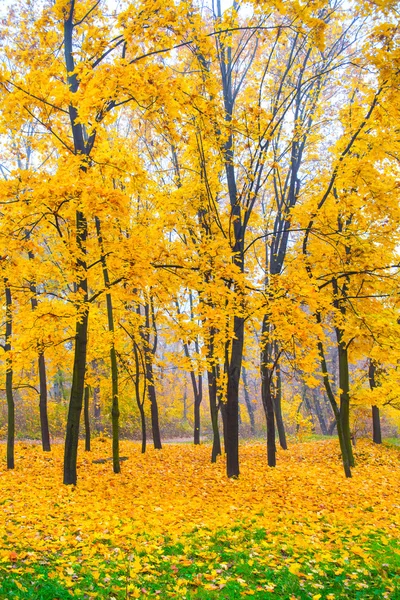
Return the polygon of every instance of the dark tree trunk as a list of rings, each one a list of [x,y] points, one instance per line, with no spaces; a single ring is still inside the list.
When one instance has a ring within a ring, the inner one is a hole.
[[[348,445],[346,442],[342,427],[342,423],[339,406],[338,406],[330,383],[324,351],[322,342],[318,342],[318,348],[320,357],[323,381],[330,404],[334,413],[340,446],[344,471],[347,478],[352,478],[350,458],[348,451]],[[318,324],[321,324],[321,316],[318,312],[316,315]]]
[[[85,451],[91,452],[91,437],[90,426],[89,407],[90,391],[90,387],[86,384],[84,395],[84,413],[85,435]]]
[[[153,443],[155,449],[162,449],[161,437],[160,432],[158,407],[154,382],[153,367],[152,362],[146,362],[146,375],[148,383],[148,394],[150,402]]]
[[[218,412],[217,389],[217,384],[216,369],[214,366],[212,369],[207,371],[209,391],[209,399],[211,420],[213,435],[213,440],[211,458],[211,462],[214,463],[216,462],[217,456],[222,454],[220,435],[218,421]]]
[[[13,394],[13,371],[12,360],[10,356],[12,345],[11,339],[12,337],[12,300],[11,291],[6,279],[5,282],[6,313],[5,336],[5,341],[4,348],[6,360],[6,393],[8,420],[7,423],[7,469],[15,469],[14,449],[15,445],[15,406]]]
[[[200,435],[201,431],[200,426],[201,425],[200,420],[200,407],[202,400],[202,377],[201,373],[198,377],[197,390],[197,396],[194,402],[194,444],[199,446],[200,442]]]
[[[140,361],[138,344],[134,341],[133,347],[135,362],[135,376],[134,380],[136,401],[139,410],[141,425],[142,447],[141,451],[144,453],[146,452],[147,437],[146,430],[146,423],[144,407],[144,402],[146,395],[146,380],[143,385],[144,385],[143,398],[141,397],[140,386]],[[140,313],[140,308],[138,307],[139,315]]]
[[[272,467],[276,467],[276,454],[275,431],[275,426],[274,411],[273,398],[271,392],[271,387],[268,380],[269,374],[264,362],[261,366],[262,391],[261,389],[263,404],[266,416],[267,432],[267,454],[268,466]]]
[[[317,394],[316,395],[315,390],[312,394],[315,412],[317,416],[321,431],[322,435],[326,436],[327,434],[328,436],[328,431],[326,423]]]
[[[380,417],[380,412],[378,407],[374,405],[373,407],[372,405],[372,413],[373,435],[373,442],[377,444],[381,444],[382,442],[381,428]]]
[[[282,382],[280,368],[277,362],[276,371],[276,385],[274,397],[274,410],[280,445],[282,449],[287,450],[287,444],[285,428],[282,413],[281,401],[282,399]]]
[[[330,424],[328,428],[328,435],[332,436],[334,432],[336,427],[337,427],[336,420],[335,418]]]
[[[83,307],[82,316],[77,318],[76,326],[74,360],[73,373],[67,422],[65,443],[64,462],[64,484],[71,484],[76,485],[77,479],[77,456],[79,437],[79,427],[83,401],[84,388],[86,365],[88,322],[88,311],[87,307]],[[79,287],[83,292],[87,299],[87,280],[80,281]]]
[[[118,368],[114,337],[115,328],[114,323],[112,297],[110,291],[107,291],[106,296],[107,315],[108,323],[108,329],[112,336],[110,348],[111,379],[112,381],[112,406],[111,410],[112,430],[112,445],[113,467],[114,473],[120,473],[119,446],[119,416],[120,418],[119,403],[118,374]],[[101,224],[99,219],[95,217],[96,228],[101,255],[101,260],[105,289],[110,290],[110,282],[101,230]]]
[[[81,211],[77,209],[75,239],[78,255],[76,262],[76,272],[77,276],[76,289],[77,295],[82,301],[77,307],[73,372],[65,440],[64,463],[64,484],[77,484],[77,456],[79,436],[79,427],[83,401],[87,351],[89,310],[86,253],[86,243],[88,230],[86,217]],[[70,2],[69,7],[69,14],[64,17],[64,50],[68,87],[71,94],[75,94],[79,87],[79,81],[75,69],[73,44],[74,18],[74,2]],[[85,142],[85,135],[83,126],[79,122],[78,110],[72,100],[69,106],[69,116],[74,146],[74,153],[81,158],[81,173],[87,173],[87,160],[94,143],[95,133]]]
[[[196,445],[200,444],[200,406],[201,398],[199,395],[199,390],[196,375],[194,371],[190,371],[190,376],[192,384],[193,391],[194,419],[194,425],[193,434],[194,444]],[[188,349],[187,344],[184,344],[185,354],[189,352]],[[200,375],[199,378],[200,381]]]
[[[248,389],[247,372],[245,367],[243,365],[242,370],[242,375],[244,390],[244,394],[246,407],[249,415],[251,436],[255,436],[255,426],[254,409],[250,397]]]
[[[51,451],[47,404],[47,383],[45,359],[43,351],[39,349],[38,358],[39,388],[40,395],[39,398],[39,409],[41,428],[41,433],[42,447],[43,451]]]
[[[41,438],[43,451],[51,451],[47,403],[47,382],[45,358],[43,345],[38,342],[38,365],[39,387],[39,410],[41,429]],[[31,305],[33,311],[37,309],[38,303],[36,286],[33,281],[30,285],[30,291],[32,292]],[[28,251],[28,258],[33,261],[34,255],[32,251]],[[27,234],[27,239],[29,239],[29,234]]]
[[[339,371],[339,386],[341,391],[340,396],[340,414],[341,428],[343,436],[343,442],[346,446],[348,457],[350,467],[354,467],[354,457],[351,439],[350,422],[350,390],[349,375],[348,352],[343,339],[342,331],[336,328],[337,340]]]
[[[234,315],[234,337],[232,341],[230,361],[227,372],[228,378],[226,409],[226,444],[227,466],[227,477],[235,477],[239,476],[239,388],[243,354],[244,336],[244,318]]]
[[[153,364],[154,358],[156,354],[158,341],[158,335],[155,316],[154,305],[151,297],[150,302],[145,304],[146,333],[142,336],[144,340],[145,344],[146,378],[147,378],[148,392],[151,408],[151,419],[153,443],[155,449],[162,449],[161,435],[160,431],[158,406],[155,386],[154,381]],[[150,328],[153,332],[153,341],[152,346],[150,343]]]
[[[193,435],[194,439],[194,444],[199,446],[200,442],[200,405],[202,401],[202,376],[200,373],[197,379],[195,371],[192,368],[190,372],[190,377],[192,385],[193,392],[194,418],[194,431]],[[188,343],[183,343],[184,352],[187,359],[189,359],[191,364],[191,358]]]
[[[214,341],[216,333],[216,329],[212,326],[209,330],[209,338],[207,348],[207,355],[208,365],[207,376],[209,395],[209,400],[210,412],[213,435],[213,440],[211,458],[211,462],[215,463],[218,456],[222,454],[220,434],[218,420],[219,407],[218,404],[218,380],[219,368],[218,364],[215,364],[214,351]]]
[[[378,406],[372,405],[372,415],[373,437],[373,442],[377,444],[382,444],[381,426],[380,417],[380,412]],[[376,373],[376,365],[371,359],[369,362],[369,382],[371,390],[377,386],[375,377]]]
[[[267,454],[268,466],[272,467],[276,467],[276,452],[275,429],[275,414],[273,397],[272,392],[272,378],[273,370],[269,366],[271,359],[271,345],[266,338],[269,327],[268,317],[265,315],[263,319],[262,333],[264,340],[262,344],[261,357],[260,356],[261,391],[262,401],[266,418],[267,430]]]
[[[226,455],[227,441],[227,428],[226,407],[226,402],[224,402],[220,400],[219,403],[218,407],[221,415],[222,425],[223,440],[224,446],[224,452]]]
[[[143,404],[140,404],[139,407],[140,416],[141,424],[141,433],[142,441],[141,452],[144,454],[146,451],[147,438],[146,429],[146,425],[145,414],[143,406]]]

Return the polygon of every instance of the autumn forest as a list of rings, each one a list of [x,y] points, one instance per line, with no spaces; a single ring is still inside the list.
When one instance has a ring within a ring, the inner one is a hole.
[[[400,4],[389,0],[170,0],[20,0],[0,7],[0,289],[2,300],[0,378],[0,598],[30,600],[161,598],[204,599],[246,597],[297,600],[400,598],[399,508],[400,350]]]

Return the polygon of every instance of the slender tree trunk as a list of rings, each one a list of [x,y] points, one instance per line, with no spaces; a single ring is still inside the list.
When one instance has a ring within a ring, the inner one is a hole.
[[[276,373],[276,377],[277,379],[274,397],[273,399],[274,405],[274,410],[279,439],[280,445],[282,449],[287,450],[287,444],[285,428],[282,413],[281,400],[282,402],[282,382],[280,368],[277,362]]]
[[[197,396],[194,402],[194,444],[199,446],[200,442],[201,427],[200,416],[200,407],[202,400],[202,376],[200,373],[198,377],[197,390]]]
[[[354,458],[351,440],[350,421],[350,390],[349,377],[348,354],[347,349],[342,339],[342,335],[341,331],[337,330],[338,340],[338,351],[339,373],[339,386],[341,391],[340,396],[340,417],[342,433],[344,438],[343,442],[346,445],[349,463],[350,467],[354,467]]]
[[[47,404],[47,383],[45,359],[44,353],[42,349],[39,349],[38,358],[39,387],[40,396],[39,399],[39,409],[41,428],[41,433],[42,447],[43,451],[51,451]]]
[[[272,467],[276,467],[276,454],[275,431],[275,426],[274,411],[273,398],[271,392],[271,387],[268,380],[269,374],[266,364],[262,362],[261,369],[262,390],[261,391],[263,404],[266,416],[267,432],[267,454],[268,466]]]
[[[118,385],[118,369],[116,353],[113,339],[110,350],[112,385],[112,408],[111,412],[112,422],[112,442],[113,470],[115,474],[120,473],[121,470],[119,457],[119,421],[120,413],[119,408]],[[112,319],[112,314],[111,295],[106,294],[109,298],[109,303],[107,300],[107,305],[109,306],[108,311]]]
[[[89,407],[90,391],[90,387],[86,384],[84,394],[84,412],[85,434],[85,451],[91,452],[91,437],[90,426]]]
[[[214,463],[216,462],[217,456],[222,454],[220,435],[218,423],[218,414],[217,391],[217,379],[215,371],[215,366],[212,369],[207,371],[209,391],[209,399],[211,420],[213,435],[213,442],[212,447],[211,462]]]
[[[336,427],[337,427],[336,419],[333,419],[333,420],[330,424],[328,428],[328,435],[332,436]]]
[[[99,432],[103,431],[101,420],[101,416],[100,393],[100,389],[97,385],[93,389],[93,413],[95,430],[99,433]]]
[[[139,408],[141,423],[141,431],[142,443],[141,452],[144,454],[146,451],[147,436],[146,431],[146,423],[144,409],[142,403],[141,405],[140,403]]]
[[[15,445],[15,406],[13,394],[13,369],[12,360],[10,356],[12,345],[11,339],[12,337],[12,300],[11,291],[6,278],[5,281],[6,314],[5,335],[5,341],[4,348],[6,360],[6,393],[8,417],[7,438],[7,469],[15,469],[14,449]]]
[[[347,478],[352,478],[351,469],[351,464],[348,449],[342,427],[342,422],[339,408],[336,401],[329,379],[324,351],[322,342],[318,342],[318,348],[320,357],[323,380],[327,395],[334,413],[337,429],[344,471]],[[321,317],[319,313],[317,313],[317,322],[321,324]]]
[[[224,402],[220,400],[218,405],[218,409],[221,415],[222,425],[223,440],[224,446],[224,452],[226,455],[227,443],[227,428],[226,407],[226,402]]]
[[[195,446],[200,444],[200,405],[202,401],[202,377],[203,376],[199,375],[197,380],[195,371],[192,368],[190,372],[190,377],[192,385],[193,393],[194,417],[194,431],[193,429],[194,442]],[[185,356],[191,361],[188,343],[183,344]]]
[[[148,389],[148,393],[151,409],[151,419],[153,443],[155,449],[162,449],[161,437],[159,421],[159,415],[156,391],[154,382],[153,361],[157,351],[158,335],[155,316],[154,305],[151,296],[150,299],[150,303],[145,303],[146,334],[144,335],[146,368],[146,374]],[[150,320],[152,321],[153,339],[152,348],[150,345]]]
[[[113,469],[114,473],[120,473],[119,446],[119,416],[120,418],[119,403],[118,376],[118,368],[114,337],[115,330],[114,323],[112,297],[109,290],[106,294],[106,300],[108,324],[108,329],[112,336],[110,350],[111,375],[112,383],[112,407],[111,411],[112,429],[112,443]],[[101,260],[104,283],[107,290],[110,288],[110,283],[101,230],[101,224],[99,218],[95,217],[96,228],[101,255]]]
[[[148,383],[148,394],[150,402],[151,416],[153,443],[155,449],[162,449],[161,437],[160,432],[158,407],[154,382],[153,367],[152,362],[146,362],[146,375]]]
[[[313,398],[314,406],[320,427],[322,435],[326,436],[327,434],[328,436],[328,431],[326,423],[321,407],[318,397],[314,391],[312,395]]]
[[[39,410],[41,429],[41,438],[43,451],[51,451],[47,403],[47,382],[45,358],[43,345],[38,342],[38,365],[39,387]],[[37,309],[38,303],[36,285],[32,282],[30,285],[30,291],[32,292],[31,305],[33,311]],[[31,261],[34,257],[33,252],[29,250],[28,256]],[[28,234],[26,239],[29,239]]]
[[[228,369],[228,380],[226,410],[226,443],[227,465],[227,477],[236,477],[240,474],[239,467],[239,387],[243,354],[244,336],[244,318],[234,315],[234,336],[232,343],[231,354]]]
[[[381,444],[382,442],[381,427],[379,406],[373,405],[372,408],[372,415],[373,437],[373,442],[377,444]],[[369,366],[369,381],[371,390],[376,387],[376,381],[375,377],[376,371],[376,366],[374,362],[370,359]]]
[[[83,212],[76,210],[76,227],[75,238],[78,255],[76,262],[76,272],[77,276],[76,291],[81,300],[77,308],[73,372],[65,440],[64,463],[64,484],[77,484],[77,456],[79,436],[79,427],[83,401],[86,366],[89,310],[86,253],[86,243],[88,231],[86,218]],[[75,2],[69,2],[69,14],[64,17],[64,50],[68,88],[72,95],[78,91],[79,83],[75,68],[73,44],[74,16]],[[90,141],[85,142],[85,135],[83,127],[79,122],[78,110],[72,100],[69,106],[69,116],[74,145],[75,155],[81,157],[81,173],[87,173],[87,158],[93,146],[95,133],[92,135]]]
[[[261,376],[261,391],[262,401],[266,418],[267,432],[267,454],[268,466],[272,467],[276,467],[276,452],[275,429],[275,414],[273,397],[271,387],[271,380],[273,371],[268,366],[271,359],[271,344],[265,339],[269,328],[268,318],[266,314],[263,319],[262,335],[264,339],[262,343],[260,372]]]
[[[68,415],[67,421],[64,458],[64,484],[71,484],[76,485],[77,479],[77,456],[79,437],[79,427],[83,401],[87,348],[88,320],[89,315],[87,306],[84,305],[80,316],[77,317],[75,339],[74,363]],[[87,279],[80,281],[78,288],[82,290],[87,300]]]
[[[377,444],[381,444],[382,442],[381,427],[379,406],[378,408],[375,404],[373,407],[372,405],[372,413],[373,435],[373,442]]]
[[[244,394],[246,407],[249,415],[251,436],[255,436],[255,426],[254,409],[250,397],[248,389],[247,372],[245,367],[243,365],[242,370],[242,375],[244,390]]]
[[[209,400],[210,412],[213,435],[213,440],[211,458],[211,462],[215,463],[218,456],[222,454],[220,434],[218,420],[219,407],[218,406],[218,389],[217,384],[219,371],[219,367],[215,364],[214,353],[214,342],[216,331],[214,327],[209,328],[209,339],[207,343],[207,357],[208,363],[207,376],[209,395]]]
[[[135,392],[136,400],[139,411],[141,423],[142,449],[141,448],[142,453],[145,453],[147,440],[145,415],[144,408],[144,401],[146,394],[144,390],[142,401],[140,390],[140,363],[138,345],[134,342],[133,346],[135,361],[135,377],[134,381],[135,385]],[[144,387],[146,384],[144,381]]]

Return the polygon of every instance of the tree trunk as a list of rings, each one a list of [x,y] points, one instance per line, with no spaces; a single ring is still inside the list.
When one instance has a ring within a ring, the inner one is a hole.
[[[77,484],[77,456],[79,436],[79,427],[83,401],[86,366],[89,310],[86,253],[86,243],[88,231],[86,218],[83,212],[77,209],[75,240],[78,253],[76,261],[76,289],[77,295],[81,300],[77,307],[73,372],[65,440],[64,463],[64,484]],[[64,17],[64,52],[67,75],[66,75],[69,92],[73,95],[78,91],[79,82],[75,67],[73,43],[74,19],[74,2],[70,2],[69,7],[69,14]],[[85,141],[85,134],[83,126],[79,122],[78,111],[72,99],[69,108],[69,117],[74,145],[74,152],[76,156],[81,158],[81,173],[86,173],[88,164],[87,159],[94,144],[95,134],[91,135],[90,140]]]
[[[150,402],[153,443],[155,449],[162,449],[161,437],[160,433],[159,420],[158,407],[154,382],[153,367],[152,362],[146,362],[146,375],[148,383],[148,394]]]
[[[142,441],[141,452],[144,454],[146,451],[147,438],[146,429],[146,425],[145,414],[143,406],[144,405],[140,403],[139,408],[141,423],[141,433]]]
[[[347,478],[352,478],[350,458],[348,452],[348,446],[345,440],[345,436],[343,432],[340,411],[333,393],[328,374],[326,361],[322,342],[318,341],[318,348],[320,357],[323,381],[330,404],[334,413],[340,446],[344,471]],[[319,313],[316,314],[318,324],[321,323],[321,317]]]
[[[266,416],[267,432],[267,454],[268,466],[272,467],[276,467],[276,454],[275,431],[274,406],[271,391],[271,387],[269,381],[269,372],[264,362],[261,363],[261,370],[262,390],[261,388],[262,400]]]
[[[312,396],[314,402],[314,406],[320,427],[322,435],[326,436],[327,434],[328,436],[328,431],[326,423],[321,407],[317,394],[313,391]]]
[[[377,444],[381,444],[382,442],[381,428],[379,407],[375,406],[372,406],[372,413],[373,435],[373,442]]]
[[[138,346],[136,342],[133,342],[133,347],[135,362],[135,380],[134,378],[135,392],[136,400],[139,411],[141,423],[142,449],[141,448],[142,453],[145,453],[147,440],[145,415],[144,408],[144,402],[146,395],[146,382],[144,382],[144,386],[143,399],[141,398],[140,387],[140,366],[139,351]]]
[[[43,345],[38,342],[38,365],[39,387],[39,410],[41,429],[41,438],[43,451],[51,451],[47,403],[47,382],[45,358]],[[32,292],[31,305],[33,311],[37,309],[38,303],[36,286],[34,282],[31,282],[30,287],[30,291]],[[33,261],[34,255],[32,251],[28,251],[28,258]],[[29,235],[27,233],[27,239],[29,239]]]
[[[110,354],[112,389],[112,407],[111,411],[112,429],[112,445],[113,467],[114,474],[120,473],[119,446],[119,416],[120,418],[119,403],[118,374],[118,367],[115,346],[114,336],[115,330],[114,323],[112,297],[109,290],[106,295],[107,316],[108,322],[108,329],[112,336],[111,341]],[[109,276],[101,231],[101,224],[99,218],[95,217],[96,230],[101,254],[101,261],[103,274],[104,284],[108,291],[110,286]]]
[[[66,432],[64,458],[64,484],[71,484],[76,485],[77,479],[77,456],[79,437],[79,427],[83,401],[84,388],[86,365],[87,345],[88,327],[88,319],[89,315],[87,306],[83,306],[81,314],[77,316],[75,342],[74,360],[72,382]],[[78,289],[81,289],[87,298],[87,279],[79,281]]]
[[[246,407],[249,415],[251,436],[255,436],[255,426],[254,409],[250,397],[248,389],[247,372],[245,367],[243,365],[242,370],[242,375],[244,390],[244,394]]]
[[[7,469],[14,469],[15,467],[14,449],[15,445],[15,406],[13,394],[13,370],[12,361],[10,354],[12,347],[11,343],[12,331],[12,298],[10,288],[6,279],[5,280],[6,316],[5,333],[5,343],[4,348],[6,360],[6,393],[8,421],[7,432]]]
[[[99,432],[103,431],[103,427],[101,421],[101,416],[100,393],[100,388],[96,385],[93,389],[93,413],[95,430],[99,433]]]
[[[85,451],[91,452],[91,439],[90,426],[89,409],[90,387],[86,384],[84,394],[84,413],[85,435]]]
[[[380,415],[379,407],[373,404],[372,409],[372,415],[373,437],[373,442],[377,444],[381,444],[382,442]],[[376,387],[376,381],[375,377],[376,371],[376,365],[371,359],[369,362],[369,381],[371,390]]]
[[[354,467],[354,458],[351,440],[350,421],[350,388],[349,377],[348,352],[342,338],[342,332],[336,327],[337,338],[338,342],[337,346],[338,350],[339,376],[339,386],[341,391],[340,396],[340,414],[341,428],[343,436],[343,442],[346,446],[348,457],[350,467]]]
[[[228,376],[227,395],[227,399],[225,407],[226,411],[226,444],[227,466],[227,477],[235,477],[239,476],[239,424],[238,420],[239,416],[239,387],[243,354],[244,336],[244,318],[234,315],[234,337],[232,341],[231,355],[227,372]]]
[[[194,444],[199,446],[200,442],[200,435],[201,431],[200,426],[201,425],[200,420],[200,407],[202,400],[202,377],[201,373],[198,377],[197,392],[197,396],[194,402]]]
[[[214,463],[216,462],[217,456],[222,454],[220,435],[218,423],[218,414],[217,391],[217,379],[215,371],[215,366],[212,369],[207,371],[209,391],[209,399],[211,420],[213,435],[213,440],[211,458],[211,462]]]
[[[218,405],[218,409],[221,415],[222,424],[222,428],[224,447],[224,452],[226,455],[227,439],[227,429],[226,408],[226,402],[224,402],[220,400]]]
[[[280,368],[277,362],[276,373],[276,377],[277,379],[274,397],[273,399],[274,405],[274,410],[279,439],[280,445],[282,449],[287,450],[287,444],[285,428],[282,413],[281,401],[282,399],[282,382]]]
[[[200,405],[202,401],[202,377],[200,373],[197,380],[196,373],[191,366],[190,377],[192,385],[193,393],[194,417],[194,428],[193,433],[194,441],[194,445],[200,445]],[[189,360],[192,366],[192,363],[188,344],[184,342],[183,345],[185,357]],[[179,314],[179,304],[176,302],[178,310]]]
[[[152,297],[150,297],[150,303],[145,303],[146,334],[143,336],[145,344],[146,376],[148,384],[148,392],[151,408],[151,419],[153,443],[155,449],[162,449],[159,421],[159,415],[156,391],[154,381],[153,364],[154,356],[156,355],[158,339],[154,307]],[[153,343],[151,348],[150,346],[150,308],[151,310],[151,316],[153,335]]]
[[[273,370],[269,366],[271,359],[271,345],[266,338],[269,327],[268,318],[266,314],[263,319],[262,332],[263,339],[260,359],[261,391],[262,401],[266,418],[267,430],[267,454],[268,466],[272,467],[276,467],[276,453],[275,430],[275,414],[273,398],[271,387],[272,383],[271,381]]]
[[[39,350],[38,357],[39,388],[40,393],[39,402],[39,409],[41,429],[41,433],[42,447],[43,451],[51,451],[47,404],[47,383],[45,359],[43,350]]]

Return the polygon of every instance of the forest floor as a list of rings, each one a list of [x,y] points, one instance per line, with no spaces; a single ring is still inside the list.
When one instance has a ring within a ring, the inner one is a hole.
[[[65,600],[70,598],[117,600],[132,598],[189,600],[253,598],[259,600],[400,599],[400,449],[393,446],[377,446],[361,440],[356,447],[357,466],[352,479],[346,481],[342,472],[337,441],[329,440],[292,444],[288,451],[278,453],[278,465],[274,470],[266,467],[265,444],[245,442],[241,448],[241,474],[238,480],[227,480],[222,457],[215,465],[209,463],[210,445],[170,444],[161,451],[150,450],[141,456],[139,443],[121,442],[121,455],[128,456],[119,475],[111,473],[111,463],[95,464],[93,460],[110,456],[110,440],[94,440],[91,454],[80,449],[77,487],[62,485],[62,446],[56,445],[50,453],[43,454],[38,445],[19,443],[16,449],[16,469],[8,472],[5,467],[5,446],[0,449],[0,600]]]

